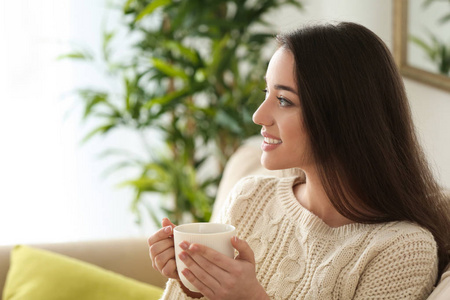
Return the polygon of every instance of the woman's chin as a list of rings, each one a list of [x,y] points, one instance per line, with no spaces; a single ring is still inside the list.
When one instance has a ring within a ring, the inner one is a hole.
[[[286,168],[282,167],[279,163],[272,161],[274,160],[265,159],[263,154],[263,156],[261,158],[261,165],[266,169],[272,171],[284,169]]]

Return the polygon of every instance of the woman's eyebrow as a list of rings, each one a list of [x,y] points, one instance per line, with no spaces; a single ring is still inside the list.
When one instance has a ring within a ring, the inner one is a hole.
[[[275,84],[274,87],[277,90],[285,90],[293,93],[297,95],[298,95],[297,91],[293,88],[289,86],[279,84]]]
[[[275,84],[274,87],[275,90],[285,90],[293,93],[297,95],[298,95],[297,91],[293,88],[292,87],[280,84]],[[264,75],[264,79],[266,83],[267,86],[267,84],[266,75],[265,77]]]

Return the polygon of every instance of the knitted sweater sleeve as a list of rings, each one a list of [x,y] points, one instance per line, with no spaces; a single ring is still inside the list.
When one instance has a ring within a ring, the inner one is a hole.
[[[421,230],[422,231],[401,235],[387,247],[374,257],[364,270],[357,286],[354,299],[425,299],[431,292],[437,276],[437,246],[431,234],[427,231]]]

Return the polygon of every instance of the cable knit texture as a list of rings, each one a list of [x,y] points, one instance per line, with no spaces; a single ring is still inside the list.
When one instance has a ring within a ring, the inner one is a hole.
[[[433,237],[428,231],[415,224],[407,222],[393,222],[377,224],[350,224],[334,228],[327,225],[322,220],[300,205],[293,193],[293,185],[300,180],[294,177],[284,178],[257,176],[242,179],[232,191],[221,214],[221,222],[235,225],[238,236],[248,242],[255,254],[257,278],[271,299],[343,299],[426,299],[432,289],[437,276],[437,247]],[[162,299],[191,299],[184,294],[176,280],[169,280]]]

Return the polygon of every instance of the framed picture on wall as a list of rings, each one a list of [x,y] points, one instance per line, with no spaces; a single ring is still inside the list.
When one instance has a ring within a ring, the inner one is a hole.
[[[394,0],[394,56],[399,66],[402,75],[439,88],[450,91],[450,0]]]

